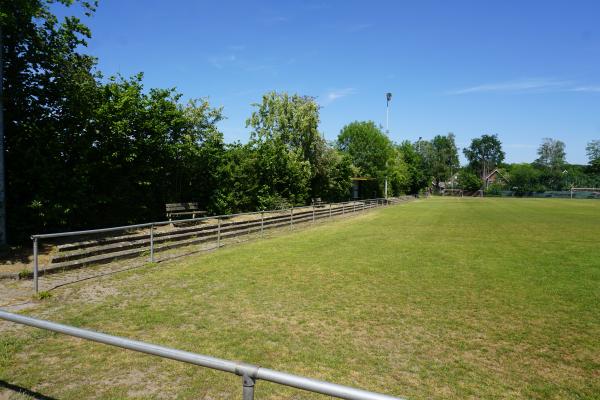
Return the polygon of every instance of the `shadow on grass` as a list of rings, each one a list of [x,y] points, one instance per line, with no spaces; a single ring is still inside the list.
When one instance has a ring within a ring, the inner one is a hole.
[[[44,395],[40,393],[35,392],[29,389],[18,386],[7,382],[3,380],[0,380],[0,389],[4,388],[17,393],[39,400],[58,400],[58,399]]]

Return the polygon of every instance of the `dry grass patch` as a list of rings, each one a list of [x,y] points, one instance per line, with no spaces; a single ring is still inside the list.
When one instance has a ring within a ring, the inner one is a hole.
[[[36,309],[26,312],[66,323],[220,357],[247,361],[268,367],[411,398],[599,398],[600,388],[600,318],[597,307],[600,302],[600,202],[584,201],[487,199],[433,199],[375,211],[366,215],[192,257],[179,259],[60,289]],[[7,334],[0,339],[0,379],[58,398],[191,398],[222,399],[239,397],[240,378],[29,329]],[[259,381],[257,397],[267,399],[321,397]]]

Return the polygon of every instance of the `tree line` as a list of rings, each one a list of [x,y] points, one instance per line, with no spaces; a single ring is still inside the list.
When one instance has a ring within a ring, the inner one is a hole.
[[[2,25],[3,79],[3,102],[5,113],[6,200],[8,236],[12,243],[22,242],[33,233],[126,224],[164,219],[164,203],[195,201],[212,215],[308,204],[317,197],[325,201],[341,201],[351,198],[352,177],[366,178],[368,196],[382,196],[386,180],[389,195],[419,192],[427,188],[439,189],[445,181],[459,172],[463,186],[481,186],[481,177],[497,166],[503,166],[504,154],[497,136],[485,135],[476,139],[464,153],[470,164],[461,170],[454,135],[439,135],[430,140],[394,142],[373,121],[357,121],[347,124],[334,142],[327,142],[319,128],[319,106],[314,97],[278,92],[265,93],[254,106],[245,124],[251,131],[248,143],[226,143],[217,125],[225,117],[222,108],[211,105],[206,97],[184,102],[176,89],[144,88],[143,75],[105,77],[97,68],[95,58],[82,52],[92,32],[78,17],[70,16],[60,20],[51,12],[49,0],[0,0],[0,21]],[[558,187],[557,173],[564,166],[554,158],[554,149],[531,168],[541,171],[544,185]],[[95,11],[96,2],[60,0],[63,5],[81,7],[88,17]],[[595,171],[600,167],[600,142],[592,142],[589,152],[595,158],[590,167]],[[526,166],[515,166],[514,176],[527,175]],[[588,177],[587,167],[580,167],[577,174]]]
[[[303,205],[318,197],[325,201],[347,200],[350,196],[351,176],[366,176],[374,179],[373,195],[382,195],[382,177],[389,176],[390,195],[418,189],[411,186],[407,164],[401,152],[374,123],[360,122],[349,124],[338,142],[328,143],[319,130],[319,106],[313,97],[282,93],[265,93],[246,122],[252,133],[247,143],[225,143],[218,124],[224,117],[222,108],[213,106],[205,97],[183,103],[181,93],[174,89],[144,88],[143,75],[104,77],[96,67],[97,59],[82,52],[92,33],[79,17],[69,16],[61,20],[53,13],[55,2],[44,0],[1,1],[3,73],[3,104],[5,112],[6,199],[8,234],[11,243],[24,241],[32,233],[133,223],[164,218],[164,203],[195,201],[212,214],[265,209],[291,205]],[[96,2],[60,0],[61,5],[80,7],[87,16],[95,12]],[[367,157],[358,150],[357,142],[370,149]]]

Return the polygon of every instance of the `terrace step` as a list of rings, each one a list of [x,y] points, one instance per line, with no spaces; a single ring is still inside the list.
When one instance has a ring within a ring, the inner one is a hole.
[[[57,248],[58,252],[68,252],[79,249],[93,247],[126,241],[142,240],[149,237],[149,232],[137,233],[121,235],[106,238],[94,239],[58,245]],[[189,226],[181,228],[175,226],[173,231],[165,232],[155,231],[154,236],[155,240],[161,237],[172,235],[174,231],[181,233],[192,233],[204,229],[208,229],[212,227],[216,228],[217,224],[202,224],[204,225],[189,227]],[[233,226],[243,225],[251,222],[260,223],[260,219],[245,221],[222,221],[221,228],[223,230]],[[264,225],[268,225],[270,221],[276,220],[290,217],[284,213],[283,215],[264,216]],[[305,214],[312,213],[312,209],[308,211],[302,211],[294,213],[294,217]]]
[[[150,242],[149,232],[138,232],[127,234],[66,244],[57,246],[58,250],[47,267],[39,273],[50,273],[64,271],[90,265],[107,263],[119,259],[127,259],[139,257],[149,252]],[[290,226],[290,213],[280,213],[276,215],[265,215],[262,221],[258,218],[241,221],[229,221],[221,219],[220,227],[215,223],[205,222],[195,226],[176,227],[170,231],[155,231],[153,235],[154,245],[154,252],[157,253],[176,248],[217,241],[217,234],[220,229],[220,238],[224,240],[260,231]],[[334,207],[318,207],[313,210],[305,208],[294,209],[293,216],[293,224],[310,223],[313,219],[318,220],[335,216],[346,215],[366,209],[377,207],[377,203],[360,203],[356,202]]]

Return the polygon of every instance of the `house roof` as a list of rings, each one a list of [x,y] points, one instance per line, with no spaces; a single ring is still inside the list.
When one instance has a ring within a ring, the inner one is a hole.
[[[488,181],[492,175],[497,174],[501,177],[506,181],[508,181],[508,179],[497,169],[499,168],[495,168],[494,170],[487,175],[484,179],[486,181]]]

